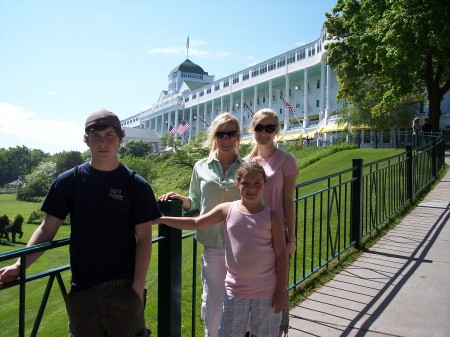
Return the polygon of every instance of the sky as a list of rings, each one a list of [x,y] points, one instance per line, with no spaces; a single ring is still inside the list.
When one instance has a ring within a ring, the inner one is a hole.
[[[196,1],[102,0],[0,0],[0,148],[23,146],[52,154],[64,151],[84,151],[88,148],[82,141],[85,120],[90,113],[100,108],[106,108],[124,119],[140,112],[157,101],[162,91],[167,90],[168,73],[187,58],[186,41],[189,35],[189,59],[200,66],[217,80],[319,38],[326,12],[330,13],[337,0],[282,0],[271,2],[256,0]]]

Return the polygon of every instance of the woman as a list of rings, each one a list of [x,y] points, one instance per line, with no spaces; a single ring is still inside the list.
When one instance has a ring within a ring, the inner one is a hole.
[[[298,168],[296,159],[291,155],[275,147],[274,140],[280,131],[278,115],[272,109],[260,109],[253,117],[250,129],[254,136],[255,144],[250,153],[246,158],[248,161],[256,161],[263,167],[267,177],[267,181],[263,196],[264,196],[264,204],[277,211],[285,226],[287,247],[289,259],[293,257],[296,249],[295,223],[294,204],[293,200],[296,181],[298,174]],[[283,312],[282,321],[280,327],[280,337],[283,333],[287,334],[289,322],[289,307],[288,304]]]
[[[174,192],[170,192],[160,197],[161,202],[171,199],[181,199],[184,210],[200,210],[200,214],[207,213],[217,205],[224,202],[234,201],[240,199],[240,194],[235,182],[235,173],[243,161],[238,155],[239,146],[241,138],[239,122],[231,113],[222,113],[216,117],[208,130],[207,145],[211,147],[210,153],[208,157],[197,162],[194,167],[190,183],[189,196],[185,197]],[[202,275],[203,289],[201,314],[205,324],[205,336],[217,337],[222,314],[223,302],[225,294],[225,278],[226,274],[224,242],[223,237],[223,221],[211,227],[197,230],[196,240],[204,245],[202,257]]]

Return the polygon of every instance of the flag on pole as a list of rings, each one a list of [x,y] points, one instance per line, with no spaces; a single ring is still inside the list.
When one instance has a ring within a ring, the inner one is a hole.
[[[251,115],[252,119],[254,115],[254,112],[253,111],[245,101],[243,101],[244,107],[246,107],[249,111]]]
[[[177,132],[179,135],[180,136],[181,136],[189,129],[190,125],[185,121],[183,121],[181,125],[178,127]]]
[[[170,124],[169,129],[169,133],[172,137],[176,132],[177,130],[174,128],[172,124]]]
[[[189,34],[186,41],[186,49],[189,49]]]
[[[290,112],[295,115],[296,113],[295,109],[290,105],[290,103],[285,100],[280,92],[277,90],[284,105],[287,109],[289,109]]]
[[[209,127],[209,125],[200,115],[198,116],[201,121],[207,126],[205,127]]]

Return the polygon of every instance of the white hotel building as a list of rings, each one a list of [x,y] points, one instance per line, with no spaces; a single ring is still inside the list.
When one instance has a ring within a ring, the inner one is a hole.
[[[196,131],[205,129],[219,113],[227,111],[232,113],[239,119],[244,142],[250,142],[251,139],[246,131],[251,121],[250,109],[254,112],[262,108],[271,108],[279,114],[282,129],[279,140],[292,140],[304,137],[329,140],[333,132],[343,129],[336,124],[336,112],[340,107],[336,99],[336,95],[339,87],[334,71],[326,64],[327,53],[324,47],[326,43],[326,29],[323,29],[317,40],[220,79],[216,80],[198,65],[187,59],[168,74],[168,90],[162,92],[157,102],[145,110],[122,121],[123,127],[149,129],[154,134],[165,135],[172,127],[176,128],[184,122],[189,123],[190,127],[182,137],[189,140]],[[295,109],[295,114],[285,107],[280,95]]]

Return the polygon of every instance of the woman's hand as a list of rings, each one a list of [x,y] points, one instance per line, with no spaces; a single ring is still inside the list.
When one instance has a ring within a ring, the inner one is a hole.
[[[173,199],[177,199],[182,201],[182,207],[187,210],[190,209],[191,204],[190,199],[175,192],[169,192],[165,194],[164,194],[159,197],[159,201],[167,201]]]

